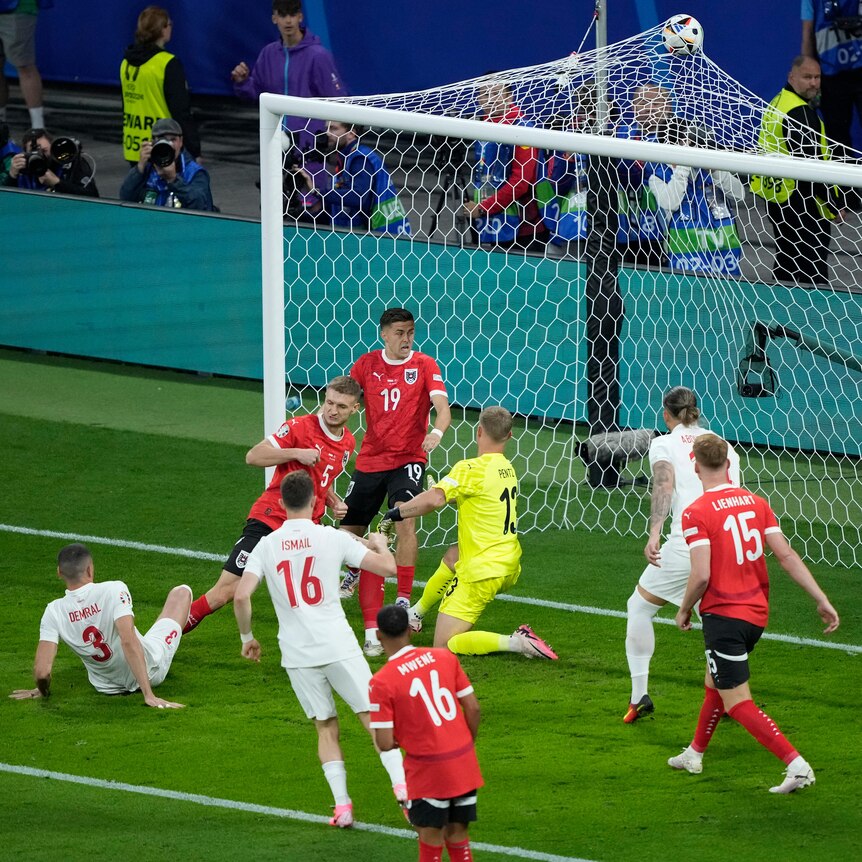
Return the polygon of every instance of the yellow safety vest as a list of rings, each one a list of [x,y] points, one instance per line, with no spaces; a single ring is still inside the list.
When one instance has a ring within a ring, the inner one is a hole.
[[[122,61],[120,69],[124,116],[123,125],[123,138],[124,156],[127,161],[137,161],[140,155],[141,141],[151,137],[151,128],[157,119],[170,117],[164,93],[165,67],[175,56],[165,51],[160,51],[140,66],[130,65],[126,60]]]
[[[809,103],[793,92],[785,88],[771,102],[764,113],[758,143],[760,152],[790,155],[784,130],[784,122],[791,110]],[[750,182],[751,191],[765,200],[780,203],[787,201],[796,187],[796,180],[787,178],[759,176],[752,176]],[[820,143],[821,159],[830,160],[830,152],[825,134],[824,124],[820,120]],[[835,215],[821,199],[817,198],[816,202],[821,215],[828,219],[834,219]]]

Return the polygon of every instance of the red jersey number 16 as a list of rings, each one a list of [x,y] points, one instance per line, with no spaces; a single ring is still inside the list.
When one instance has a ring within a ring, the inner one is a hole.
[[[457,709],[454,696],[448,688],[440,685],[439,674],[437,670],[431,670],[429,675],[431,684],[431,692],[429,693],[422,679],[415,677],[411,683],[409,691],[411,697],[420,697],[424,704],[434,725],[438,727],[442,726],[443,721],[451,721],[456,717]]]

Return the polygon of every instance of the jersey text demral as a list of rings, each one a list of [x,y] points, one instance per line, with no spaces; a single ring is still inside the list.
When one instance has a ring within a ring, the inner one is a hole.
[[[97,602],[80,610],[70,611],[68,615],[70,622],[74,623],[82,621],[101,613],[102,609]]]

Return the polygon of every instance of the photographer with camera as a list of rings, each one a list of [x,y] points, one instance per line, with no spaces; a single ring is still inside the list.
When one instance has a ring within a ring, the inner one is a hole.
[[[0,122],[0,185],[5,185],[6,181],[8,177],[12,159],[16,154],[21,152],[21,148],[11,139],[8,126],[4,123]]]
[[[122,201],[148,204],[156,206],[204,211],[215,211],[208,172],[184,149],[182,128],[176,120],[164,117],[155,122],[152,129],[153,139],[141,141],[140,156],[137,165],[131,169],[121,187],[119,195]]]
[[[23,152],[13,154],[4,186],[81,196],[100,197],[95,182],[95,164],[90,156],[84,153],[78,140],[68,137],[52,138],[43,127],[27,130],[23,138]]]
[[[327,125],[327,135],[335,170],[331,188],[327,190],[316,187],[316,180],[306,168],[296,165],[291,169],[303,191],[303,200],[308,216],[319,222],[323,217],[331,222],[332,226],[368,230],[378,234],[411,235],[411,227],[393,182],[380,154],[358,141],[363,127],[330,120]]]

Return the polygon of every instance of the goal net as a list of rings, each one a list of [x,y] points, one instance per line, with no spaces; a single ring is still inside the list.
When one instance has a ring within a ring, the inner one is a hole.
[[[746,486],[769,497],[786,530],[809,560],[854,565],[860,562],[862,414],[861,167],[809,125],[786,116],[799,102],[764,103],[703,55],[669,56],[657,28],[603,49],[422,92],[317,101],[270,95],[261,98],[265,417],[268,434],[284,419],[286,389],[312,408],[328,378],[348,371],[358,355],[381,346],[377,322],[386,307],[407,307],[417,319],[416,348],[439,360],[453,405],[453,426],[431,457],[429,471],[437,476],[474,451],[475,420],[481,407],[501,403],[518,417],[511,455],[521,478],[518,530],[577,527],[642,536],[649,510],[646,452],[652,431],[663,431],[661,396],[674,385],[687,385],[699,395],[704,424],[738,446]],[[423,542],[436,545],[454,541],[454,517],[445,512],[420,524]],[[281,132],[284,114],[309,118],[304,143]],[[318,134],[328,120],[330,136]]]

